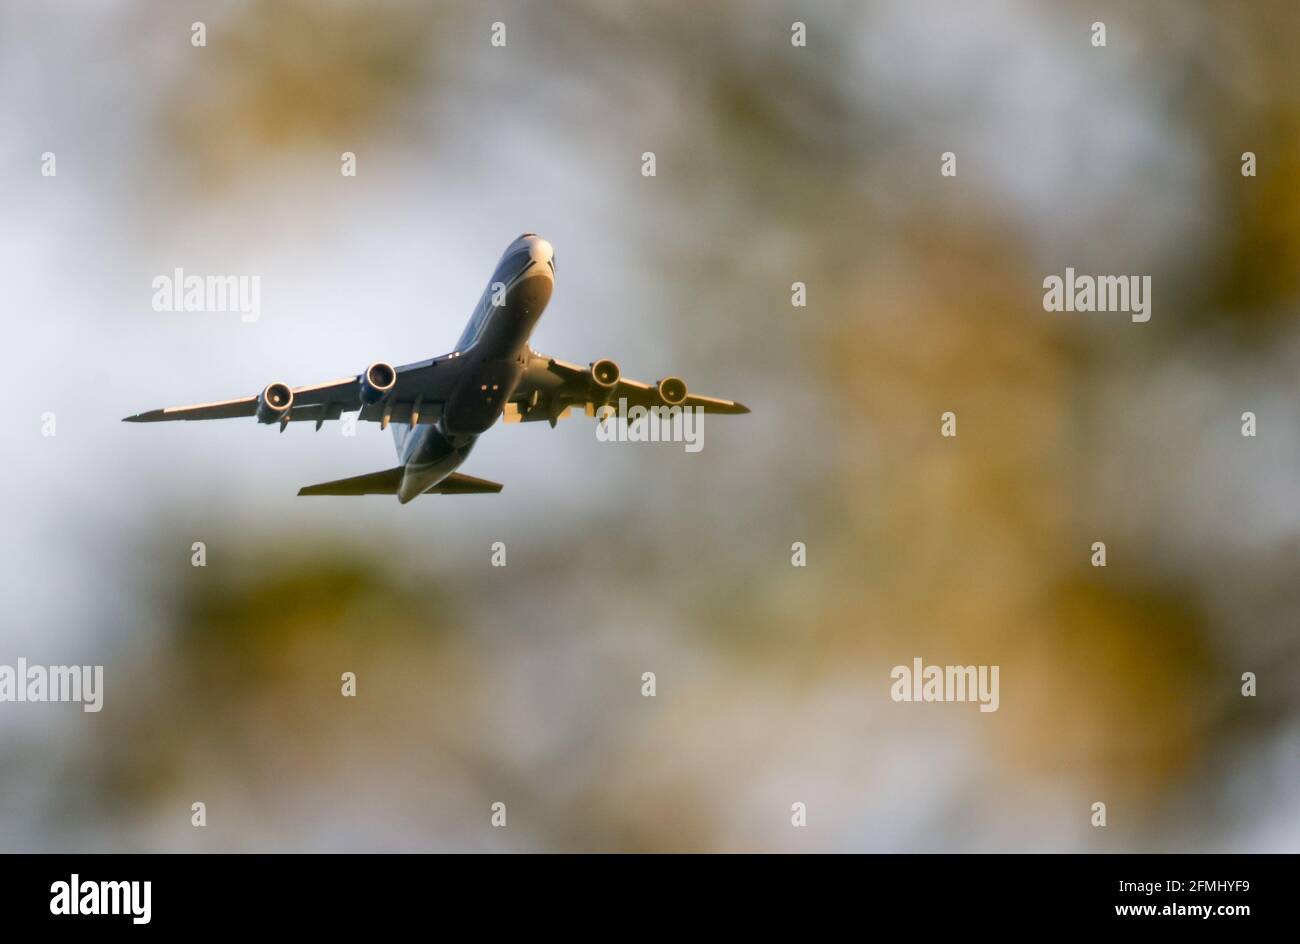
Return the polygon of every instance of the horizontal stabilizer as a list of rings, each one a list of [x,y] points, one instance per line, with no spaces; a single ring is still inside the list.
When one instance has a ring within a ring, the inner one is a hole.
[[[396,495],[403,478],[404,470],[401,466],[391,469],[305,487],[299,490],[299,496],[325,495],[338,496],[351,496],[373,494]],[[502,490],[502,484],[458,473],[453,473],[440,483],[426,490],[425,494],[460,494],[497,493]]]
[[[499,493],[503,488],[502,484],[479,478],[458,473],[453,473],[441,482],[425,491],[425,494],[464,494]]]

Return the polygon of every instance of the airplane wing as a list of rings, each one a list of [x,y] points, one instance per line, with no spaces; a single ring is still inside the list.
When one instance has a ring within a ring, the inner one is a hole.
[[[460,359],[452,354],[442,357],[394,368],[382,363],[372,364],[360,375],[323,383],[291,388],[283,384],[270,384],[258,395],[186,406],[157,409],[125,417],[123,422],[156,422],[180,420],[202,420],[255,416],[262,422],[280,424],[281,428],[293,421],[315,421],[318,429],[325,420],[339,419],[342,413],[359,411],[359,419],[379,422],[385,427],[390,422],[427,424],[436,422],[441,414],[442,407],[459,371]]]
[[[655,407],[677,406],[698,408],[707,413],[728,414],[744,414],[751,411],[740,402],[690,393],[680,378],[668,377],[654,384],[623,378],[616,364],[609,360],[596,361],[587,367],[536,354],[530,360],[525,376],[506,410],[506,422],[548,420],[553,427],[558,419],[569,416],[573,407],[581,408],[588,416],[594,416],[598,408],[607,403],[617,408],[623,400],[628,406]]]

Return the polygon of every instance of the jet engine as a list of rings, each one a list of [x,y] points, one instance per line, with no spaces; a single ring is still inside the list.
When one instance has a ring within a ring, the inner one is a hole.
[[[594,391],[593,401],[599,405],[606,403],[610,400],[621,376],[620,368],[614,361],[607,359],[602,359],[590,364],[589,373]]]
[[[276,382],[267,385],[258,398],[256,416],[259,423],[267,424],[279,422],[286,417],[293,403],[293,391],[284,383]]]
[[[615,386],[621,377],[621,370],[614,361],[607,359],[602,359],[593,363],[590,368],[590,373],[593,380],[598,386],[605,388],[611,388]]]
[[[393,389],[396,381],[396,371],[392,366],[384,362],[375,362],[369,366],[361,376],[360,398],[364,404],[373,404],[378,402]]]
[[[682,379],[675,377],[668,377],[659,381],[657,386],[659,397],[667,404],[671,406],[680,405],[687,397],[687,386]]]

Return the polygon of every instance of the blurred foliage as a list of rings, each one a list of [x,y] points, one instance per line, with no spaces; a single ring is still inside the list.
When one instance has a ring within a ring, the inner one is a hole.
[[[1296,555],[1234,520],[1225,439],[1184,433],[1191,399],[1234,437],[1244,395],[1231,378],[1254,374],[1278,397],[1293,388],[1300,239],[1300,132],[1294,4],[1013,5],[988,12],[978,36],[940,27],[960,6],[611,3],[502,4],[499,12],[417,4],[246,4],[211,17],[210,46],[156,91],[159,162],[193,168],[198,191],[241,200],[240,175],[303,149],[417,149],[463,140],[458,159],[472,166],[487,147],[513,169],[493,185],[552,199],[557,219],[585,201],[606,204],[616,243],[665,294],[653,310],[632,290],[600,318],[657,319],[698,373],[726,378],[756,410],[735,456],[712,450],[666,483],[651,459],[619,501],[589,503],[573,516],[521,511],[528,546],[499,574],[477,557],[428,562],[417,530],[370,552],[341,531],[286,543],[268,526],[224,537],[225,563],[158,582],[124,576],[157,629],[146,657],[120,660],[132,680],[86,768],[88,789],[65,796],[75,831],[113,823],[106,844],[195,848],[790,849],[1157,848],[1174,840],[1229,845],[1244,823],[1231,809],[1192,825],[1175,815],[1226,791],[1228,755],[1262,765],[1297,720]],[[1043,316],[1041,275],[1064,266],[1042,244],[1075,227],[1075,248],[1104,253],[1132,227],[1145,237],[1130,270],[1161,274],[1151,325]],[[1063,101],[1094,118],[1118,87],[1129,91],[1142,131],[1078,121],[1078,133],[1112,143],[1117,159],[1098,176],[1052,168],[1071,190],[1044,216],[1024,180],[995,181],[988,154],[1028,152]],[[918,656],[930,663],[1001,664],[1001,709],[891,704],[888,669]],[[1039,74],[1013,141],[979,139],[982,127],[1009,128],[996,67],[1023,54]],[[662,172],[652,187],[599,178],[610,150],[628,167],[653,146]],[[493,17],[510,22],[510,55],[476,58],[463,36],[485,37]],[[1257,507],[1282,507],[1294,487],[1260,473],[1240,488]],[[1094,17],[1110,22],[1112,44],[1094,73],[1078,57]],[[901,51],[885,74],[863,71],[871,40],[896,30]],[[954,128],[960,177],[940,181],[934,134]],[[552,153],[575,154],[574,181],[539,183],[538,164]],[[1272,673],[1257,702],[1243,708],[1238,678],[1244,669]],[[1098,798],[1110,803],[1115,829],[1088,832],[1086,810]],[[815,829],[791,835],[791,799],[813,803]],[[209,831],[188,830],[189,802],[212,797]],[[1114,186],[1097,217],[1078,210],[1099,180]],[[511,830],[485,827],[493,800],[510,800]],[[812,49],[789,47],[788,23],[809,18]],[[147,535],[176,544],[187,529],[162,520]],[[946,86],[930,74],[950,56],[963,82]],[[359,698],[339,697],[340,672],[359,672]],[[1259,153],[1260,177],[1240,177],[1241,151]],[[809,308],[789,307],[792,280],[808,283]],[[1092,541],[1109,542],[1107,569],[1089,566]],[[809,567],[790,567],[791,541],[808,542]],[[656,700],[638,693],[647,667],[660,675]],[[938,435],[943,411],[958,413],[958,438]],[[1190,213],[1206,225],[1188,235],[1168,223]],[[1135,167],[1177,186],[1118,178]],[[1285,818],[1287,796],[1267,795],[1272,817]],[[433,161],[410,186],[438,183]]]
[[[166,90],[158,111],[168,143],[167,158],[189,168],[199,186],[228,186],[235,177],[268,158],[291,156],[306,149],[357,150],[364,142],[396,124],[418,121],[414,109],[435,85],[437,70],[435,35],[448,18],[446,8],[391,2],[359,4],[333,1],[289,0],[275,4],[242,4],[230,15],[209,17],[208,45],[189,57],[177,81]]]

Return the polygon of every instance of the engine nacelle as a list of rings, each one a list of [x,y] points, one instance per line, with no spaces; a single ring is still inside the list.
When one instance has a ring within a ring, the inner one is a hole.
[[[603,388],[613,388],[618,382],[621,376],[621,371],[617,364],[609,359],[601,359],[591,364],[590,373],[594,383]]]
[[[593,386],[595,395],[593,399],[596,403],[601,404],[607,403],[611,397],[621,377],[621,370],[614,361],[607,359],[601,359],[591,364],[588,372]]]
[[[364,404],[374,404],[383,399],[393,388],[396,382],[396,371],[392,366],[384,362],[375,362],[370,365],[361,376],[360,398]]]
[[[687,387],[684,381],[677,377],[668,377],[659,381],[657,386],[659,397],[667,404],[671,406],[679,405],[684,402],[688,394]]]
[[[286,417],[293,403],[293,390],[283,383],[277,382],[266,385],[265,389],[259,394],[256,413],[256,417],[259,423],[268,424],[279,422]]]

